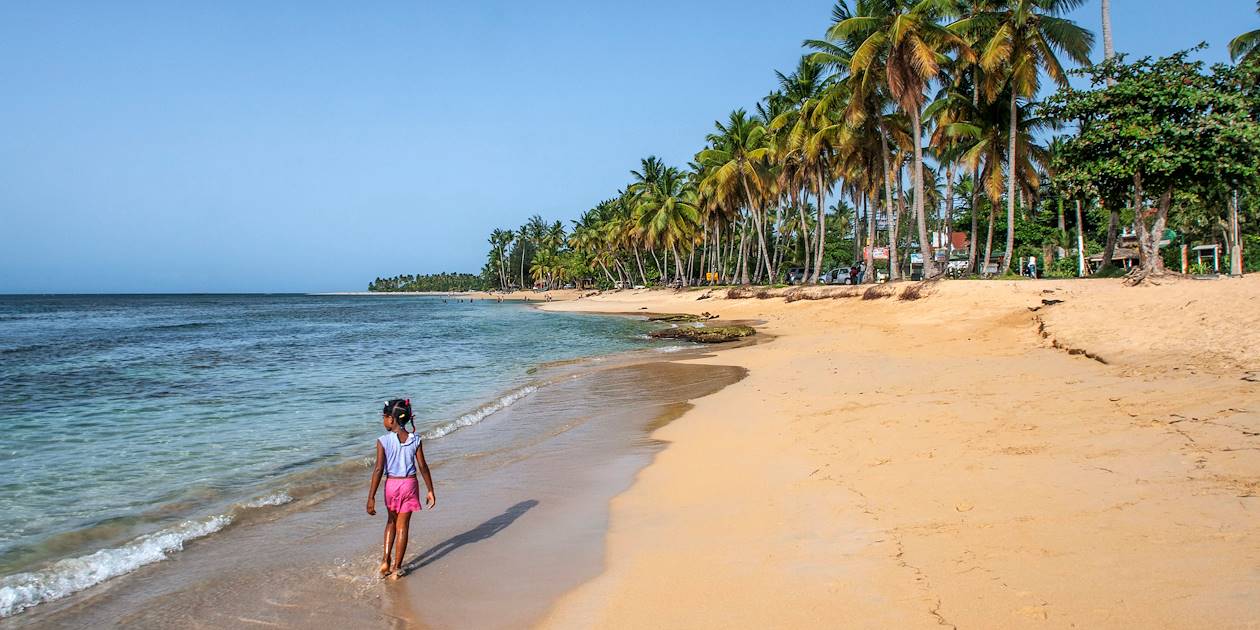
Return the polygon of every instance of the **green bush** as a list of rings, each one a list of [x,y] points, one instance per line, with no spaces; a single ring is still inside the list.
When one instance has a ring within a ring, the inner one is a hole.
[[[1045,272],[1045,277],[1052,278],[1070,278],[1077,277],[1078,271],[1078,260],[1074,257],[1064,257],[1053,262]]]

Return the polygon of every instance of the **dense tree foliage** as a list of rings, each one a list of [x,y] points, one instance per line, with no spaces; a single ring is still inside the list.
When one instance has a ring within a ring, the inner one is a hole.
[[[480,276],[464,273],[441,273],[437,274],[413,275],[401,275],[390,278],[377,278],[369,284],[368,291],[375,292],[448,292],[487,289],[494,285],[489,284]]]
[[[1063,16],[1085,0],[848,0],[837,3],[790,73],[775,72],[777,86],[751,108],[737,108],[718,121],[686,168],[644,158],[620,191],[581,214],[569,228],[536,215],[519,228],[494,230],[482,279],[497,287],[618,286],[660,284],[818,282],[832,269],[857,264],[886,272],[893,281],[905,275],[968,274],[1015,269],[1013,262],[1037,256],[1042,269],[1057,275],[1086,275],[1091,254],[1109,264],[1118,248],[1138,242],[1144,273],[1160,268],[1165,224],[1176,230],[1172,246],[1226,243],[1235,262],[1255,229],[1257,148],[1252,134],[1260,107],[1254,86],[1253,35],[1239,36],[1230,49],[1243,62],[1204,70],[1181,55],[1129,64],[1113,59],[1088,72],[1095,85],[1083,91],[1067,87],[1067,63],[1088,67],[1094,36]],[[1038,102],[1044,78],[1060,90],[1047,107]],[[1110,44],[1109,17],[1103,2],[1104,42]],[[951,233],[965,233],[966,246],[955,249]]]
[[[1047,112],[1058,119],[1076,122],[1076,134],[1065,141],[1055,157],[1058,177],[1079,194],[1102,187],[1122,190],[1131,195],[1132,222],[1135,228],[1142,276],[1165,271],[1160,249],[1174,204],[1182,212],[1181,225],[1204,221],[1202,214],[1218,201],[1218,209],[1234,203],[1234,192],[1255,189],[1260,168],[1260,125],[1254,117],[1255,72],[1219,64],[1205,74],[1202,63],[1187,61],[1188,51],[1157,59],[1145,58],[1127,65],[1121,56],[1086,70],[1095,89],[1088,90],[1063,90],[1048,100]]]

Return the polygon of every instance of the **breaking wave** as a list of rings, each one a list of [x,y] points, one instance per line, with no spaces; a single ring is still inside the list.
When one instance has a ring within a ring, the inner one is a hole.
[[[38,604],[59,599],[166,558],[173,553],[181,551],[187,542],[213,534],[230,525],[242,510],[283,505],[294,500],[288,493],[281,491],[238,504],[226,514],[186,521],[136,538],[118,547],[106,548],[87,555],[60,560],[41,570],[14,574],[0,578],[0,618],[12,616]]]
[[[503,409],[534,392],[539,388],[535,385],[529,385],[513,390],[497,399],[459,417],[454,420],[438,426],[421,433],[423,439],[432,439],[442,437],[460,428],[470,426]]]

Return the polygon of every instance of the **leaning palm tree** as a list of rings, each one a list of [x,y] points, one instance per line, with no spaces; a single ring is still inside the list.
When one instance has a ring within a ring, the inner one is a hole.
[[[939,74],[947,51],[954,50],[961,59],[971,59],[974,55],[967,43],[954,31],[937,22],[953,13],[951,4],[942,0],[872,0],[857,3],[858,12],[835,23],[827,32],[829,39],[859,41],[849,66],[856,85],[854,103],[861,105],[867,102],[865,94],[883,86],[902,111],[910,116],[913,147],[912,181],[914,210],[925,275],[934,275],[931,247],[927,232],[923,190],[922,111],[928,86]]]
[[[1070,20],[1059,16],[1082,5],[1085,0],[1009,0],[996,10],[981,12],[969,19],[967,27],[997,26],[981,51],[978,64],[984,70],[986,80],[981,88],[990,101],[1005,89],[1009,98],[1008,122],[1012,126],[1007,135],[1010,145],[1006,155],[1013,157],[1017,155],[1014,144],[1019,136],[1017,128],[1019,117],[1016,113],[1019,99],[1033,99],[1039,90],[1041,69],[1060,87],[1068,86],[1068,77],[1055,53],[1061,52],[1080,65],[1090,65],[1089,55],[1094,39],[1093,34]],[[1001,268],[1003,275],[1009,271],[1014,247],[1015,196],[1016,187],[1015,169],[1008,166],[1006,249]]]
[[[1232,60],[1246,64],[1260,59],[1260,28],[1240,34],[1229,42],[1229,50]],[[1260,13],[1260,0],[1257,0],[1257,13]],[[1104,23],[1109,29],[1109,21]]]

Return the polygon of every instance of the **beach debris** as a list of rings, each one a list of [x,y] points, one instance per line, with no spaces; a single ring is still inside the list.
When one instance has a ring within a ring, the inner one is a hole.
[[[725,326],[701,327],[684,327],[668,328],[648,333],[652,338],[663,339],[678,339],[701,343],[720,343],[737,340],[755,334],[755,330],[751,326],[741,325],[727,325]]]
[[[862,295],[861,300],[872,300],[885,298],[889,297],[895,293],[895,288],[878,285],[870,286]]]
[[[1042,299],[1041,301],[1042,305],[1047,306],[1052,306],[1063,302],[1063,300],[1057,299]]]
[[[924,285],[921,283],[905,287],[898,299],[904,301],[911,301],[920,299],[925,296],[924,289]]]
[[[1250,382],[1260,382],[1260,370],[1253,370],[1244,373],[1242,380]]]

